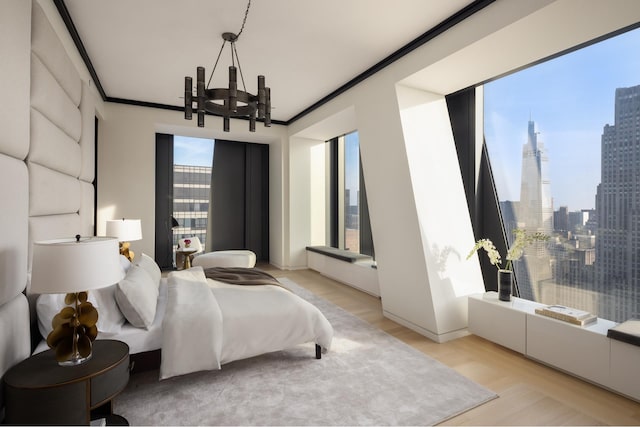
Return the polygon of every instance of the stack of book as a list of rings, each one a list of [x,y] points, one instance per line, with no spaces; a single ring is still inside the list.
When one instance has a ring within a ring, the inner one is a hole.
[[[535,309],[535,313],[542,315],[563,321],[576,325],[583,326],[595,322],[598,318],[589,312],[558,305],[551,305],[544,307]]]

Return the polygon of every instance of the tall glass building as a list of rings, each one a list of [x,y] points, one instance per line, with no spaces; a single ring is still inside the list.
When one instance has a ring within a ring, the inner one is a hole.
[[[527,142],[523,145],[520,200],[517,209],[517,222],[506,230],[511,246],[513,237],[512,230],[513,225],[531,232],[541,232],[551,236],[553,229],[553,207],[551,193],[551,184],[548,174],[548,157],[543,143],[539,140],[534,121],[529,120],[528,125]],[[541,300],[538,284],[551,278],[550,255],[545,242],[535,242],[526,248],[520,261],[514,264],[520,296],[532,300]]]
[[[629,318],[640,317],[640,161],[640,86],[617,88],[615,94],[615,123],[604,127],[601,143],[601,183],[597,190],[596,208],[598,219],[598,228],[596,244],[596,275],[599,291],[603,296],[600,305],[600,316],[617,321],[623,321]]]

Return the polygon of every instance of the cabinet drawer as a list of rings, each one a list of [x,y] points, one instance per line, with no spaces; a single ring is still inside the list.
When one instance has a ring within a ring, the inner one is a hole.
[[[18,388],[5,385],[5,416],[4,423],[11,425],[25,424],[36,425],[50,425],[54,424],[67,425],[89,424],[89,417],[87,409],[87,382],[77,382],[58,386],[35,388],[37,389]]]
[[[609,354],[610,348],[609,339],[603,334],[593,332],[587,329],[564,322],[534,314],[527,317],[527,355],[542,362],[553,366],[588,380],[607,386],[609,385]]]
[[[128,355],[123,360],[112,368],[96,376],[91,379],[91,408],[94,408],[111,399],[125,388],[129,379],[129,356]]]
[[[611,342],[611,360],[610,364],[612,387],[626,395],[640,401],[640,371],[637,366],[640,361],[640,347],[612,339]]]

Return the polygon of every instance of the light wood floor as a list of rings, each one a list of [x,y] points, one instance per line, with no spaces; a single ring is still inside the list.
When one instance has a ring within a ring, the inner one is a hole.
[[[498,394],[499,398],[449,420],[443,425],[640,425],[640,403],[636,402],[530,360],[519,354],[478,337],[472,335],[441,344],[436,343],[384,317],[379,299],[323,276],[312,270],[283,271],[266,264],[260,264],[260,268],[277,277],[286,277],[316,294],[376,326]]]

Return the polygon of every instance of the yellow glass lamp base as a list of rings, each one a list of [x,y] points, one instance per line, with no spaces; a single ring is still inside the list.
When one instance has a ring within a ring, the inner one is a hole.
[[[130,242],[120,242],[120,254],[125,256],[132,263],[135,256],[134,252],[130,249]]]
[[[53,331],[47,336],[47,345],[54,350],[56,359],[60,366],[74,366],[83,363],[91,358],[92,342],[96,339],[98,332],[97,328],[98,312],[87,299],[88,292],[70,293],[65,296],[65,306],[52,320]]]

